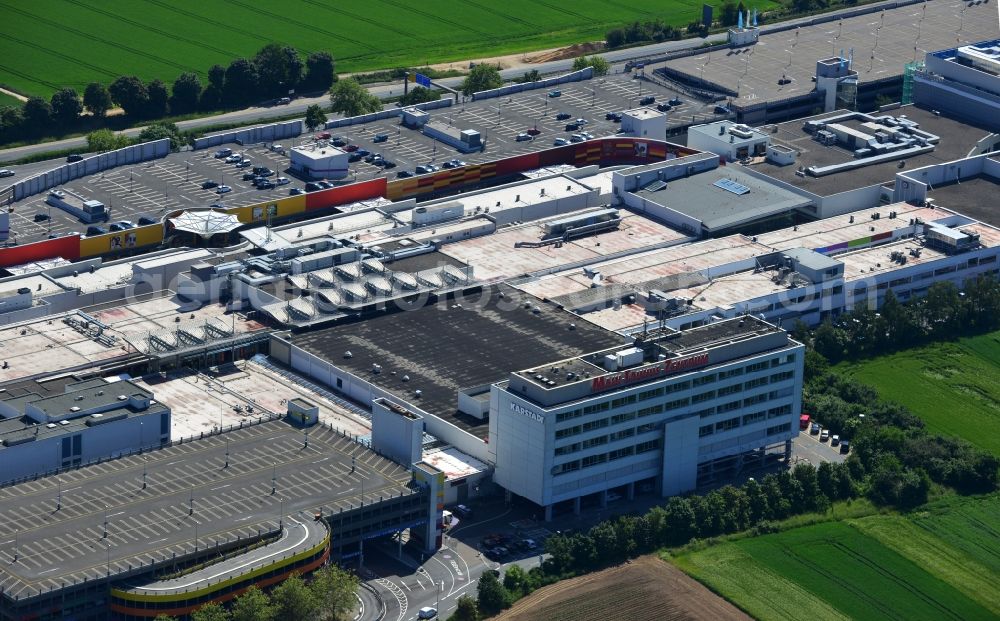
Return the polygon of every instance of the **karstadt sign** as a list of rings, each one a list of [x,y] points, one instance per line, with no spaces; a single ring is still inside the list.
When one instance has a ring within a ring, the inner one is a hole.
[[[519,414],[539,423],[544,423],[544,417],[540,414],[523,407],[513,402],[510,403],[510,408],[512,412]]]
[[[598,392],[652,379],[681,371],[688,370],[705,365],[709,363],[709,357],[707,353],[703,353],[685,358],[664,361],[658,364],[642,368],[607,374],[594,378],[591,383],[591,392]]]

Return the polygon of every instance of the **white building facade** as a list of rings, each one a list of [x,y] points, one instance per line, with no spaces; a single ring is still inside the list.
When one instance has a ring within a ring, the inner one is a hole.
[[[797,433],[800,413],[804,347],[788,337],[787,333],[755,318],[742,317],[677,333],[670,329],[639,335],[635,348],[599,352],[538,369],[512,373],[508,381],[492,386],[489,453],[495,468],[495,481],[502,487],[543,507],[548,520],[558,502],[578,513],[583,502],[605,502],[637,492],[655,490],[663,497],[687,492],[710,480],[715,470],[730,472],[745,462],[763,459],[768,450],[789,454],[791,440]]]

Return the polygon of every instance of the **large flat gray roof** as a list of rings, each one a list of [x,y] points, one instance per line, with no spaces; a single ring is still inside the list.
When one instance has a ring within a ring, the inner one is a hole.
[[[293,335],[294,344],[383,389],[480,437],[486,437],[488,424],[457,412],[458,391],[502,380],[515,370],[603,349],[624,343],[624,338],[508,286],[498,286],[424,306],[416,310],[390,312],[358,321]],[[372,371],[375,364],[381,365],[381,373]],[[414,390],[422,391],[419,400],[414,397]]]
[[[934,187],[928,190],[928,194],[936,205],[950,209],[994,226],[1000,226],[1000,182],[1000,178],[984,175],[979,175],[972,178],[962,179],[960,183],[954,183]]]
[[[636,193],[647,200],[670,208],[702,221],[704,227],[711,233],[789,211],[810,204],[810,200],[795,193],[753,177],[734,166],[725,166],[668,182],[665,188],[656,191],[642,190]],[[726,178],[747,187],[750,191],[741,196],[712,184]]]
[[[959,0],[936,0],[760,36],[758,43],[748,47],[715,51],[670,61],[665,65],[697,79],[701,78],[739,94],[738,104],[744,106],[802,96],[814,91],[813,78],[817,61],[854,50],[853,67],[862,83],[900,76],[906,63],[923,59],[927,52],[955,47],[957,38],[962,44],[1000,37],[995,2],[972,4]],[[780,86],[778,80],[784,76],[792,81]]]
[[[139,564],[194,552],[196,536],[202,549],[215,542],[275,529],[282,509],[286,515],[323,508],[329,513],[359,505],[361,487],[367,499],[411,493],[407,486],[411,476],[407,470],[326,427],[315,427],[309,430],[308,447],[303,447],[303,431],[283,421],[271,421],[137,455],[129,456],[0,489],[0,590],[8,597],[27,596],[90,579],[101,579]],[[61,509],[56,510],[56,497],[61,489]],[[16,539],[18,560],[12,563]],[[356,470],[351,473],[352,459],[356,459]],[[192,497],[195,512],[188,514]],[[273,472],[276,492],[271,494]],[[145,470],[147,487],[141,488]],[[105,518],[108,534],[103,536]]]
[[[820,167],[854,160],[853,152],[839,146],[825,146],[814,140],[812,135],[803,130],[805,118],[776,125],[777,131],[771,134],[772,144],[780,144],[796,150],[799,154],[794,165],[780,166],[767,161],[751,164],[752,169],[820,196],[827,196],[854,189],[892,182],[897,172],[964,158],[982,138],[991,132],[986,128],[955,120],[912,105],[872,115],[887,114],[898,118],[902,115],[919,124],[920,129],[939,136],[940,140],[933,151],[912,157],[872,164],[855,169],[819,177],[795,175],[799,167],[815,166]],[[844,111],[817,115],[808,119],[821,119],[839,115]],[[899,162],[904,160],[906,164],[900,169]]]

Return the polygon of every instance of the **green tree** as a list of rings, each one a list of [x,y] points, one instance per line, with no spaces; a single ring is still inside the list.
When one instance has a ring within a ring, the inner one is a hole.
[[[961,326],[962,312],[962,302],[957,287],[949,281],[940,281],[931,285],[922,301],[924,316],[930,331],[938,337],[949,338],[957,334]]]
[[[738,11],[736,3],[731,0],[726,0],[720,9],[719,18],[720,23],[724,26],[731,26],[736,25],[738,20],[737,11]]]
[[[147,142],[166,138],[170,138],[170,147],[172,151],[178,151],[184,142],[184,138],[178,127],[174,123],[157,122],[146,126],[140,133],[137,138],[138,142]]]
[[[164,614],[160,614],[160,615],[155,616],[154,621],[177,621],[176,617],[169,616]]]
[[[408,91],[400,100],[401,105],[406,106],[438,100],[440,98],[438,92],[421,86],[415,86]]]
[[[335,61],[333,57],[329,52],[323,51],[318,51],[310,54],[305,61],[306,69],[305,74],[300,84],[300,88],[306,91],[325,91],[329,89],[336,80],[335,67]]]
[[[124,110],[127,115],[134,117],[141,117],[145,112],[148,105],[149,95],[146,87],[137,76],[120,76],[108,88],[112,101]]]
[[[225,71],[225,80],[222,90],[222,101],[227,105],[241,105],[249,103],[258,97],[257,88],[257,69],[253,62],[243,57],[232,61]]]
[[[229,621],[230,617],[229,613],[220,604],[213,602],[209,602],[193,612],[191,615],[191,621]]]
[[[255,586],[251,586],[241,595],[235,598],[231,607],[230,615],[232,621],[271,621],[274,616],[274,611],[268,596]]]
[[[504,588],[509,592],[518,596],[522,595],[527,579],[527,575],[521,567],[515,564],[508,567],[504,574],[503,583]]]
[[[537,69],[533,69],[525,72],[521,78],[516,80],[517,82],[524,83],[529,83],[541,81],[542,77],[540,73]]]
[[[86,86],[83,96],[83,106],[94,116],[100,118],[104,117],[113,104],[109,91],[102,83],[94,82]]]
[[[171,95],[169,103],[171,111],[175,114],[184,114],[195,111],[197,109],[202,92],[202,86],[198,74],[187,72],[181,74],[174,82],[171,89]]]
[[[607,32],[605,36],[605,43],[608,48],[616,48],[626,44],[626,38],[624,29],[620,28],[616,28]]]
[[[467,96],[477,92],[498,88],[503,85],[503,80],[500,74],[497,66],[485,63],[480,63],[473,68],[465,79],[462,86],[462,92]]]
[[[456,610],[448,619],[448,621],[479,621],[480,615],[478,605],[475,599],[469,595],[463,595],[456,601]]]
[[[217,64],[209,68],[207,75],[210,86],[213,86],[221,91],[223,89],[226,75],[226,68],[221,65]]]
[[[552,569],[551,573],[558,575],[569,569],[572,565],[574,560],[573,558],[571,541],[568,537],[561,535],[555,535],[545,539],[544,549],[550,558],[545,561],[546,565]]]
[[[71,88],[63,88],[52,95],[50,103],[52,111],[53,120],[64,125],[68,125],[76,121],[83,109],[79,96],[75,90]]]
[[[22,114],[26,125],[29,132],[40,133],[47,130],[52,118],[52,109],[49,102],[40,97],[31,97],[25,103],[22,109]]]
[[[334,565],[330,565],[317,571],[314,575],[310,588],[319,613],[319,618],[325,621],[340,621],[348,619],[350,614],[354,608],[359,582],[357,576]]]
[[[168,111],[169,93],[167,88],[163,81],[158,79],[154,79],[147,85],[148,101],[145,113],[148,118],[161,118],[166,115]]]
[[[477,587],[478,597],[478,607],[483,613],[490,614],[495,614],[507,606],[507,594],[503,586],[499,581],[495,571],[491,570],[487,570],[480,576]]]
[[[317,613],[317,605],[312,592],[298,574],[293,574],[273,590],[271,596],[272,602],[275,609],[274,621],[304,621],[312,618]]]
[[[133,143],[127,136],[125,136],[114,132],[108,129],[101,129],[87,134],[88,152],[104,152],[123,148]]]
[[[24,121],[21,108],[13,106],[6,106],[0,109],[0,141],[7,142],[17,139],[23,133],[24,127]]]
[[[327,121],[327,117],[320,106],[317,104],[313,104],[306,109],[304,122],[306,127],[310,132],[319,127],[323,126]]]
[[[575,71],[584,69],[587,67],[592,67],[595,76],[602,76],[607,74],[610,69],[610,64],[603,57],[594,55],[589,57],[585,56],[578,57],[574,60],[572,68]]]
[[[337,82],[330,91],[330,98],[333,111],[342,114],[346,117],[350,117],[377,112],[383,109],[381,100],[370,93],[353,78],[348,78]]]
[[[813,341],[815,350],[827,359],[835,362],[840,360],[843,355],[844,347],[844,343],[843,336],[838,329],[834,328],[830,321],[826,320],[817,329],[814,334]]]
[[[303,64],[295,48],[274,43],[269,43],[259,50],[252,61],[257,71],[257,89],[261,96],[283,96],[288,90],[296,88],[302,76]]]

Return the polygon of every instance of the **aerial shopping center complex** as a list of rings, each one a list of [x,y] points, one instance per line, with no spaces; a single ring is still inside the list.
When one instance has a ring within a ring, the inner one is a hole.
[[[15,183],[3,191],[7,245],[0,247],[0,621],[50,618],[152,620],[157,615],[183,616],[329,562],[364,563],[366,544],[403,540],[424,555],[442,546],[445,507],[493,494],[531,504],[542,522],[604,506],[619,498],[668,497],[720,484],[743,472],[791,462],[801,414],[805,348],[789,332],[800,321],[812,327],[862,305],[878,307],[890,291],[903,302],[938,284],[1000,274],[1000,73],[997,39],[926,54],[926,63],[876,77],[864,61],[824,50],[804,68],[797,58],[785,78],[798,80],[795,91],[749,96],[728,68],[738,57],[715,58],[723,71],[710,81],[697,54],[665,60],[656,71],[589,83],[590,75],[561,81],[558,97],[518,90],[425,109],[389,110],[370,119],[330,121],[321,134],[305,136],[300,121],[207,137],[193,151],[173,154],[162,140],[90,157]],[[236,175],[224,159],[237,150],[313,183],[319,166],[339,171],[329,189],[267,195],[234,182],[232,196],[204,194],[203,176]],[[391,178],[384,169],[362,168],[337,145],[376,141],[409,158],[416,172]],[[507,124],[561,132],[567,120],[589,135],[542,146],[542,138],[504,139]],[[716,116],[693,105],[716,89],[732,104]],[[907,88],[909,103],[866,105],[889,88]],[[655,99],[693,99],[672,105],[691,119],[683,126]],[[745,44],[772,53],[775,35],[755,34]]]

